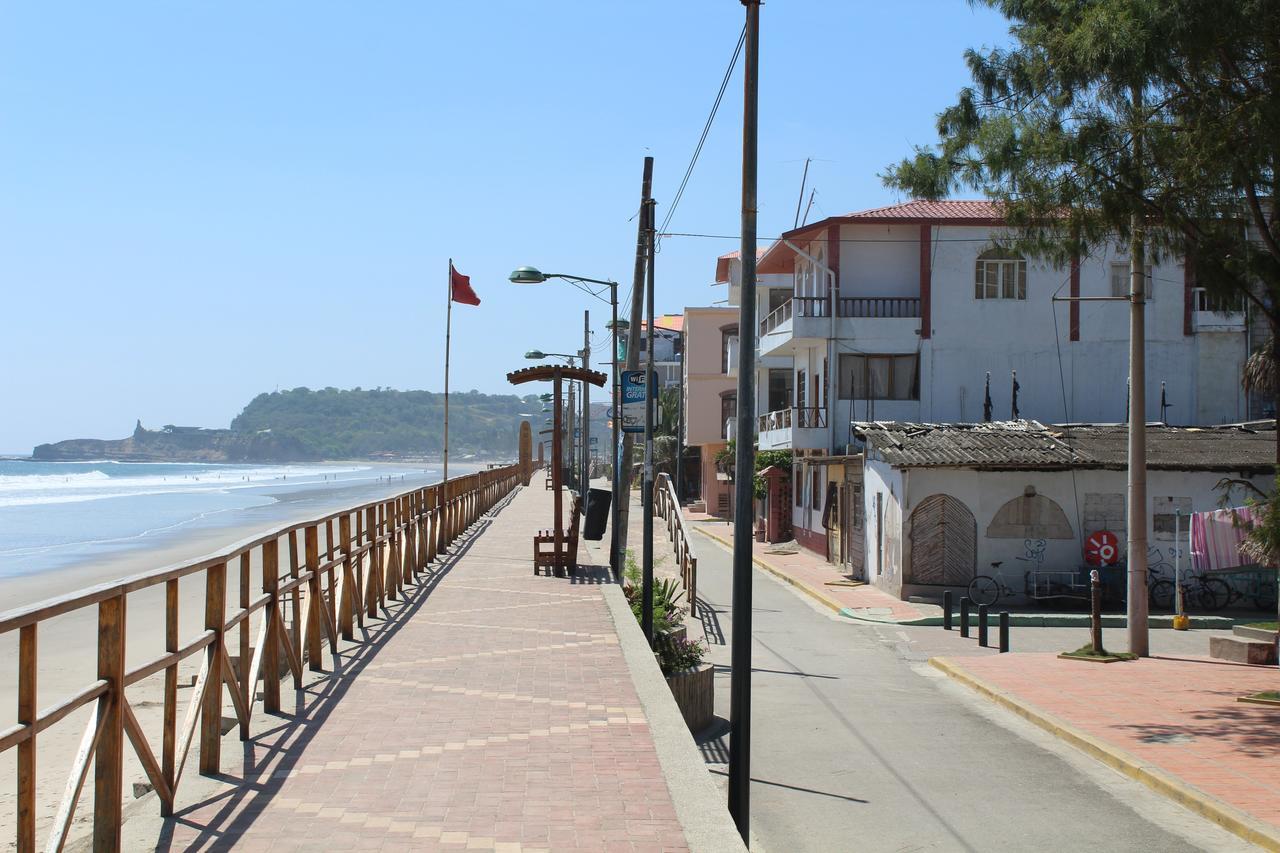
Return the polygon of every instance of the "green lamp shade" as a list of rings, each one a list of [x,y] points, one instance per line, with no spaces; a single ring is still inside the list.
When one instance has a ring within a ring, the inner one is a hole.
[[[516,284],[538,284],[546,281],[547,277],[536,268],[529,266],[522,266],[513,271],[509,276],[509,281]]]
[[[546,358],[546,354],[539,350],[526,351],[525,356],[527,359],[536,360]]]

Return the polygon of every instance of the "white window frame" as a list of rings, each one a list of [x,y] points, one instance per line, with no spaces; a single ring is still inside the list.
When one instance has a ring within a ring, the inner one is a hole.
[[[978,256],[975,263],[975,299],[980,300],[1002,299],[1006,300],[1025,301],[1027,286],[1027,266],[1025,258],[992,250],[987,250]]]

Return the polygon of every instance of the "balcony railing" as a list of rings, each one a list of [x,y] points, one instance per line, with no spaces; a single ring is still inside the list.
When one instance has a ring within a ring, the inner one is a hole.
[[[826,413],[824,408],[818,407],[796,407],[777,410],[758,416],[758,431],[763,432],[784,429],[796,428],[801,429],[815,429],[826,428]]]
[[[767,334],[792,319],[793,300],[789,299],[764,318],[760,323],[760,333],[762,336]]]
[[[845,318],[902,318],[915,319],[921,316],[921,299],[913,297],[839,297],[836,301],[837,316]],[[781,305],[760,322],[760,335],[768,334],[795,317],[818,318],[831,316],[831,300],[824,296],[796,296]]]
[[[841,297],[838,301],[839,316],[851,318],[920,318],[920,299],[901,297]]]
[[[1204,288],[1192,288],[1193,310],[1199,312],[1209,312],[1227,314],[1244,312],[1244,300],[1240,295],[1234,294],[1227,296],[1216,294],[1211,294]]]

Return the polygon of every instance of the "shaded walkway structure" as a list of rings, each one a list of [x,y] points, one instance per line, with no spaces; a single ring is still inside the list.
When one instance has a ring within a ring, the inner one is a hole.
[[[161,848],[281,851],[310,849],[655,850],[688,849],[644,714],[603,595],[608,567],[584,567],[575,578],[555,579],[533,575],[527,542],[550,513],[553,495],[526,487],[495,507],[434,568],[430,579],[404,601],[405,611],[375,644],[338,679],[320,679],[307,689],[333,692],[328,701],[309,703],[302,719],[281,715],[281,725],[244,744],[248,773],[234,791],[179,806],[162,827]]]

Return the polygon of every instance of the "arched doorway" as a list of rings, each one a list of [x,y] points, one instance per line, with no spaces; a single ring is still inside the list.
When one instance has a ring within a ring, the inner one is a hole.
[[[965,586],[974,577],[976,565],[976,522],[973,515],[961,501],[947,494],[935,494],[926,498],[917,505],[910,516],[910,559],[904,582],[911,584]]]

